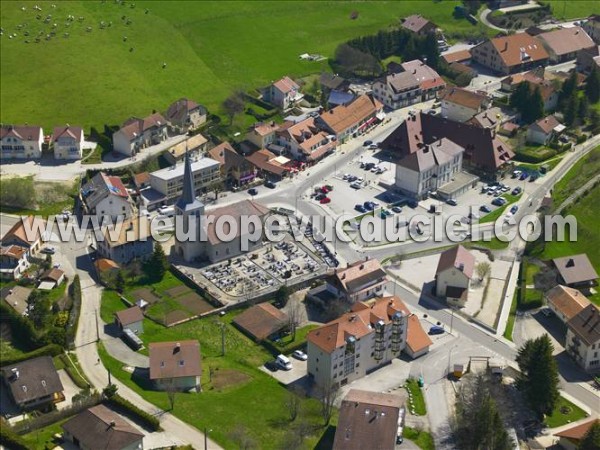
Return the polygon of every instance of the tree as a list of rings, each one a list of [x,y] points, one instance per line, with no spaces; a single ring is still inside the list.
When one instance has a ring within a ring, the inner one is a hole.
[[[248,429],[242,425],[237,425],[229,434],[230,439],[236,444],[236,448],[238,448],[241,450],[249,450],[257,448],[257,445],[255,441],[252,436],[250,436]]]
[[[509,103],[511,107],[518,110],[518,111],[522,111],[525,107],[529,99],[529,93],[530,91],[528,82],[523,82],[518,84],[513,93],[511,94]]]
[[[292,341],[295,341],[297,328],[299,324],[300,320],[300,303],[297,301],[293,301],[290,305],[288,309],[288,313],[289,327],[290,331],[292,334]]]
[[[166,387],[165,391],[167,395],[171,411],[174,409],[175,399],[177,391],[176,387],[171,384]]]
[[[4,176],[0,182],[0,190],[2,193],[2,205],[17,207],[20,209],[34,209],[36,206],[36,194],[34,186],[33,177],[20,177],[6,178]]]
[[[146,274],[153,280],[162,280],[168,268],[168,262],[165,254],[161,244],[156,242],[152,256],[146,265]]]
[[[457,400],[453,431],[458,448],[466,450],[509,450],[513,449],[513,443],[507,432],[496,404],[488,388],[489,379],[481,374],[474,381],[472,385],[463,385],[460,389]]]
[[[537,120],[544,116],[544,101],[542,96],[541,91],[539,86],[535,86],[533,90],[527,103],[527,108],[525,109],[527,118],[526,119],[527,122],[532,123]]]
[[[578,110],[577,114],[581,121],[583,123],[586,117],[588,117],[589,113],[589,104],[588,100],[584,95],[579,101],[578,106]]]
[[[566,126],[573,126],[577,120],[578,106],[578,100],[577,93],[573,92],[570,97],[566,100],[566,104],[564,112],[564,118]]]
[[[339,385],[330,381],[323,386],[319,390],[319,397],[321,404],[321,415],[324,421],[324,425],[329,425],[333,414],[335,402],[339,394]]]
[[[289,413],[289,418],[290,422],[295,421],[298,415],[300,409],[301,401],[300,397],[299,397],[298,393],[293,390],[288,392],[285,402],[285,407]]]
[[[482,262],[478,264],[477,263],[476,270],[477,274],[481,281],[488,276],[491,270],[491,266],[489,262],[485,261]]]
[[[118,292],[122,294],[125,288],[125,279],[122,270],[118,270],[116,277],[115,283],[115,287]]]
[[[578,450],[596,450],[600,448],[600,423],[597,421],[595,421],[579,443]]]
[[[276,292],[275,297],[276,302],[279,307],[284,307],[288,304],[290,294],[289,293],[289,289],[286,285],[282,285]]]
[[[600,127],[600,112],[593,108],[590,114],[590,122],[591,130],[593,133],[597,133],[597,131]]]
[[[526,341],[524,345],[520,348],[516,360],[519,366],[520,374],[517,380],[517,385],[524,395],[531,407],[540,417],[551,414],[554,410],[557,404],[559,397],[558,385],[559,381],[556,362],[553,356],[553,346],[547,334],[535,339]]]
[[[429,33],[426,37],[423,46],[423,52],[426,59],[426,64],[434,69],[438,69],[440,56],[439,51],[437,40],[437,36],[433,33]]]
[[[224,100],[222,104],[222,107],[228,117],[230,121],[230,126],[233,122],[235,116],[243,112],[245,105],[242,94],[240,92],[236,91]]]
[[[110,399],[112,397],[115,395],[116,395],[118,388],[115,384],[109,384],[104,388],[102,392],[105,397]]]
[[[574,92],[576,92],[577,84],[577,75],[576,71],[573,71],[567,80],[563,81],[562,87],[559,98],[559,102],[562,106],[564,108],[567,102],[571,97]]]
[[[51,318],[51,302],[47,295],[35,289],[29,296],[27,301],[29,308],[29,316],[36,328],[41,329],[47,326]]]
[[[344,43],[340,45],[336,48],[334,60],[335,63],[338,67],[340,72],[345,75],[363,75],[376,76],[381,73],[381,65],[373,55],[360,50]]]
[[[585,92],[586,96],[590,103],[594,104],[600,101],[600,72],[598,69],[597,65],[594,64],[590,73],[586,81]]]

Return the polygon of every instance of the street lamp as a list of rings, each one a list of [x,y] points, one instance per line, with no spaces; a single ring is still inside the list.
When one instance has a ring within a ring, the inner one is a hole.
[[[212,432],[212,429],[207,429],[207,427],[204,427],[204,449],[207,450],[208,448],[208,441],[207,436],[209,432]]]

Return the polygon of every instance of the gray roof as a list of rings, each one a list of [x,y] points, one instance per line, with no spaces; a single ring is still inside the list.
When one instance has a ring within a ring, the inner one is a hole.
[[[124,198],[128,198],[128,194],[127,191],[119,177],[106,175],[102,172],[99,172],[83,186],[81,190],[84,201],[88,208],[93,208],[101,201],[110,195]]]
[[[599,278],[598,275],[586,254],[580,254],[553,259],[553,261],[561,277],[562,277],[566,284],[570,284],[593,281]]]
[[[121,450],[143,440],[144,435],[115,412],[100,404],[84,411],[69,420],[62,425],[63,429],[79,440],[81,448],[87,448],[101,450]]]
[[[399,72],[401,73],[396,73],[386,76],[385,82],[396,92],[400,92],[419,88],[420,84],[416,77],[412,73],[408,72]]]
[[[426,145],[409,155],[400,160],[397,164],[414,171],[421,172],[428,170],[434,167],[448,163],[457,155],[462,153],[465,149],[446,138],[442,138],[430,145]]]
[[[13,397],[18,404],[34,400],[63,391],[64,389],[52,360],[51,356],[42,356],[6,366],[2,368],[2,374],[6,384],[11,391]]]
[[[569,320],[567,324],[569,328],[575,335],[589,346],[594,344],[600,342],[600,310],[594,304],[590,304]]]

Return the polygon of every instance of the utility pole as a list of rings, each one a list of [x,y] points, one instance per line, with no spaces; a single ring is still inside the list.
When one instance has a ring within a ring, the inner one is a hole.
[[[207,427],[204,427],[204,449],[207,450],[208,450],[207,435],[208,433],[212,431],[212,429],[207,429]]]

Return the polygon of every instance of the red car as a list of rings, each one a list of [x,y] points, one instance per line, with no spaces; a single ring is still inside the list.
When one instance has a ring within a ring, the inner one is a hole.
[[[331,199],[329,197],[325,197],[320,200],[321,205],[322,204],[326,204],[331,202]]]

